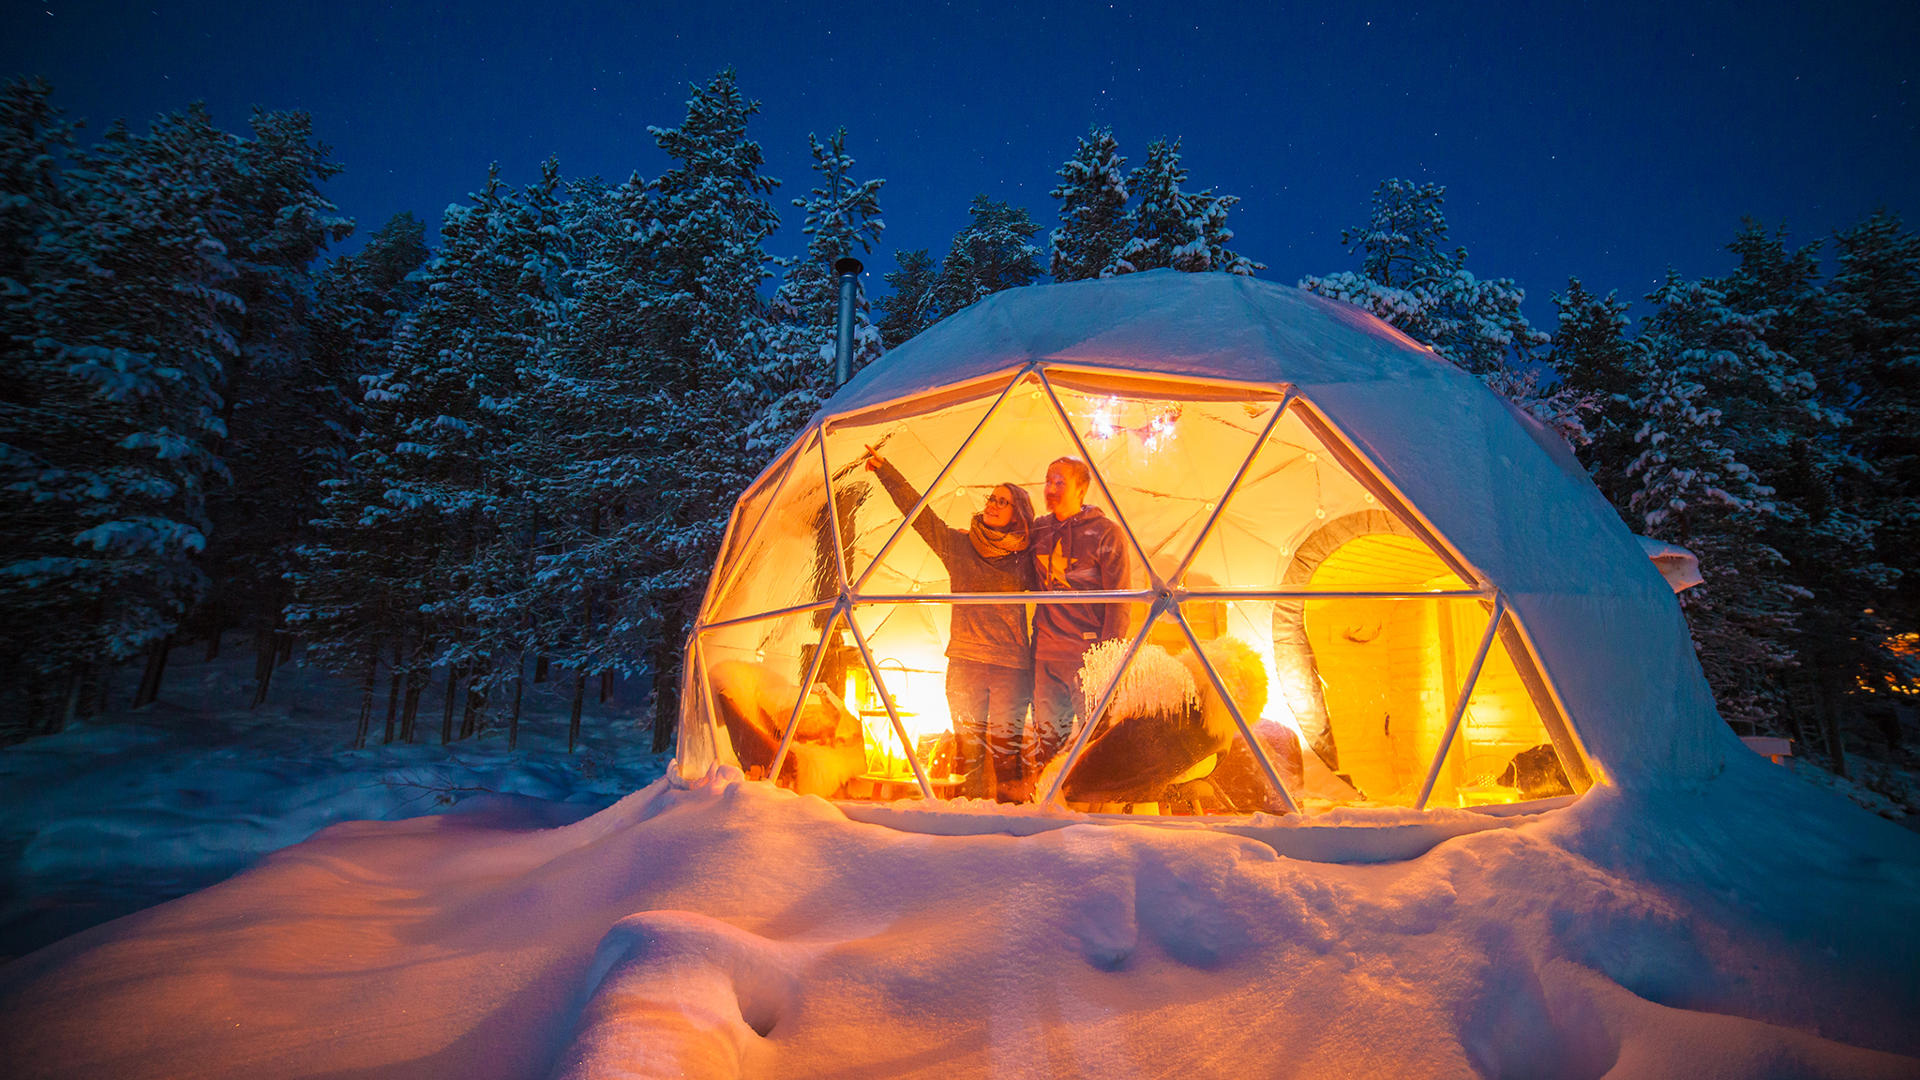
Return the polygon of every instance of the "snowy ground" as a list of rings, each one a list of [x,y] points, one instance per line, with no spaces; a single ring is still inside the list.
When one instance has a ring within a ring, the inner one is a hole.
[[[1835,791],[1859,805],[1915,831],[1920,831],[1920,772],[1913,768],[1855,755],[1849,759],[1849,777],[1838,776],[1810,758],[1787,759],[1784,763],[1795,774],[1809,783]]]
[[[157,704],[136,712],[120,709],[56,735],[0,748],[0,959],[17,956],[86,927],[213,884],[328,825],[350,820],[390,820],[442,812],[456,804],[481,805],[497,794],[558,803],[544,812],[578,817],[600,809],[660,776],[666,759],[646,752],[647,736],[625,710],[602,707],[589,695],[580,750],[566,754],[566,701],[552,684],[529,688],[517,752],[508,754],[502,730],[441,748],[437,686],[421,702],[420,744],[351,750],[359,693],[349,682],[289,663],[276,671],[268,704],[250,710],[252,654],[234,650],[215,663],[197,663],[197,649],[179,649]],[[109,699],[122,706],[129,700],[135,671],[122,670]],[[382,697],[375,719],[377,743],[386,701]]]
[[[1445,840],[1415,858],[1375,865],[1337,860],[1366,849],[1367,813],[1344,812],[1356,839],[1318,844],[1336,862],[1288,858],[1256,840],[1208,832],[1048,821],[1031,835],[927,836],[854,820],[830,804],[719,776],[682,790],[660,782],[593,812],[658,772],[659,761],[620,747],[639,733],[592,719],[589,757],[462,746],[343,754],[352,698],[308,686],[309,707],[263,724],[236,708],[216,666],[174,681],[168,705],[137,724],[122,720],[0,751],[9,841],[20,860],[8,926],[19,926],[92,865],[189,888],[256,865],[194,894],[85,931],[0,968],[0,1058],[17,1077],[1048,1076],[1920,1077],[1920,837],[1752,756],[1698,789],[1631,794],[1605,788],[1558,812]],[[262,860],[258,854],[346,818],[402,817],[468,786],[515,794],[466,800],[467,812],[338,824]]]

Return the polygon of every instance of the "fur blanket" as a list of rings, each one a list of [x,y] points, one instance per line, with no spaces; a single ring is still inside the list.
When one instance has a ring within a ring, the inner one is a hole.
[[[708,670],[715,710],[728,736],[720,746],[723,761],[730,748],[736,763],[750,776],[765,776],[771,765],[797,696],[797,688],[765,665],[729,659],[715,664]],[[816,683],[802,708],[781,774],[780,783],[800,793],[832,797],[865,768],[865,752],[859,720],[825,687]]]

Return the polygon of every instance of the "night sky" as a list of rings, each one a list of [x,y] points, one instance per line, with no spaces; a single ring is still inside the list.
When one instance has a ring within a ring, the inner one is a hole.
[[[1550,296],[1572,274],[1637,300],[1673,265],[1688,277],[1725,271],[1723,247],[1746,214],[1814,240],[1884,204],[1920,227],[1920,141],[1912,82],[1920,53],[1920,4],[1462,4],[1441,9],[1359,4],[950,4],[522,3],[6,3],[0,19],[0,69],[49,77],[59,104],[94,130],[205,100],[222,126],[242,131],[251,106],[308,109],[345,168],[329,194],[367,232],[403,209],[437,226],[441,209],[478,186],[491,160],[523,183],[549,154],[571,175],[657,174],[665,164],[645,128],[679,122],[688,85],[731,63],[764,110],[753,129],[787,200],[810,186],[805,134],[846,125],[860,176],[884,176],[885,239],[871,269],[892,270],[894,248],[944,249],[976,191],[1025,204],[1045,231],[1053,226],[1052,174],[1090,123],[1111,124],[1132,164],[1157,135],[1183,136],[1192,185],[1242,196],[1233,218],[1240,250],[1270,266],[1261,276],[1286,282],[1355,264],[1339,247],[1339,229],[1363,221],[1374,184],[1391,175],[1447,184],[1449,220],[1478,275],[1513,277],[1529,290],[1529,315],[1551,326]],[[791,211],[773,252],[795,253],[804,242]]]

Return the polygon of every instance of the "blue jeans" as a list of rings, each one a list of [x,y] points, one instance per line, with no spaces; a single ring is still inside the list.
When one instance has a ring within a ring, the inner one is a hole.
[[[957,751],[968,780],[961,794],[977,798],[992,797],[1002,785],[1018,779],[1020,772],[1019,750],[1023,725],[1031,694],[1031,674],[1025,670],[961,659],[950,660],[946,675],[946,694],[953,725]]]
[[[1033,672],[1033,693],[1036,751],[1034,768],[1036,777],[1062,749],[1073,729],[1077,714],[1082,707],[1081,656],[1066,659],[1036,659]]]

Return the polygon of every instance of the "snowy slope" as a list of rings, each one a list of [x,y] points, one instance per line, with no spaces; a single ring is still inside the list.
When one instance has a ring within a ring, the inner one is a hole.
[[[927,836],[853,821],[829,803],[718,775],[684,790],[657,783],[586,819],[549,829],[531,804],[494,803],[491,812],[336,825],[225,883],[78,935],[0,969],[0,1056],[18,1077],[320,1076],[1285,1076],[1838,1077],[1919,1075],[1920,839],[1754,757],[1691,789],[1627,794],[1603,787],[1561,812],[1448,840],[1414,860],[1370,865],[1289,860],[1255,839],[1144,826],[1071,825],[1024,835]]]

